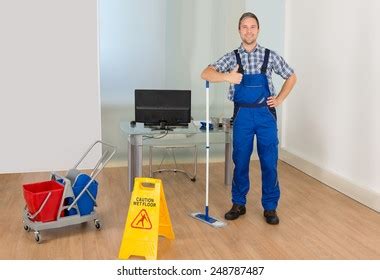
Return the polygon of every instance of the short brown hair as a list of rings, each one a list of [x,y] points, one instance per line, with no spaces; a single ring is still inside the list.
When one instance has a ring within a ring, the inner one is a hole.
[[[259,29],[260,26],[259,21],[256,15],[250,12],[247,12],[243,14],[242,15],[239,20],[238,28],[240,31],[240,27],[242,20],[248,17],[255,19],[257,23]]]

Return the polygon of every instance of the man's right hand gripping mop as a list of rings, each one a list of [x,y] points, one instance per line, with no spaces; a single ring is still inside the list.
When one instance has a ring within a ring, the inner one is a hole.
[[[208,198],[209,192],[209,150],[210,146],[209,139],[209,81],[206,81],[206,196],[205,209],[205,213],[199,213],[201,212],[193,213],[192,212],[191,216],[196,219],[214,227],[223,227],[227,224],[226,223],[217,219],[213,217],[209,216]]]

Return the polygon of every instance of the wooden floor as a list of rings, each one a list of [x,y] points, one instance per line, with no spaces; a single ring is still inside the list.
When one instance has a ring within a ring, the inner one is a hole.
[[[159,174],[163,181],[168,205],[176,238],[172,241],[159,237],[158,259],[380,259],[380,214],[366,207],[297,170],[283,162],[279,162],[279,172],[282,195],[278,210],[281,221],[277,226],[267,225],[262,217],[259,164],[255,160],[251,166],[251,190],[248,197],[247,214],[235,221],[229,221],[226,228],[216,229],[192,218],[188,215],[193,212],[203,211],[205,192],[204,165],[199,164],[197,181],[193,183],[182,174],[169,173]],[[129,204],[130,194],[127,190],[126,177],[126,168],[106,168],[99,177],[98,210],[103,227],[101,231],[96,231],[92,223],[51,230],[42,231],[43,242],[37,245],[32,234],[24,231],[22,223],[22,211],[24,204],[21,184],[47,180],[48,173],[9,174],[0,176],[0,223],[2,231],[0,239],[0,259],[117,259],[119,249]],[[210,179],[210,207],[211,215],[222,218],[231,205],[229,187],[224,186],[224,164],[211,164]]]

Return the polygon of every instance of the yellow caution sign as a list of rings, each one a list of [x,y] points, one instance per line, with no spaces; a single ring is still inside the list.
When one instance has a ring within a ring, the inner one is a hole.
[[[131,255],[144,257],[147,259],[157,259],[158,235],[171,239],[175,238],[167,206],[161,179],[145,178],[135,178],[134,184],[134,188],[131,199],[123,236],[119,252],[119,259],[128,259]],[[147,183],[153,185],[152,187],[143,186]]]

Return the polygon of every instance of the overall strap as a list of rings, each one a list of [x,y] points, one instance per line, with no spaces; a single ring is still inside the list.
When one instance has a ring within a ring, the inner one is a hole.
[[[235,49],[234,52],[236,57],[237,63],[239,66],[238,73],[243,74],[244,74],[244,70],[242,65],[240,56],[237,49]]]
[[[269,59],[270,51],[269,49],[265,49],[264,61],[262,66],[261,69],[261,74],[266,74],[266,72],[268,64]]]

